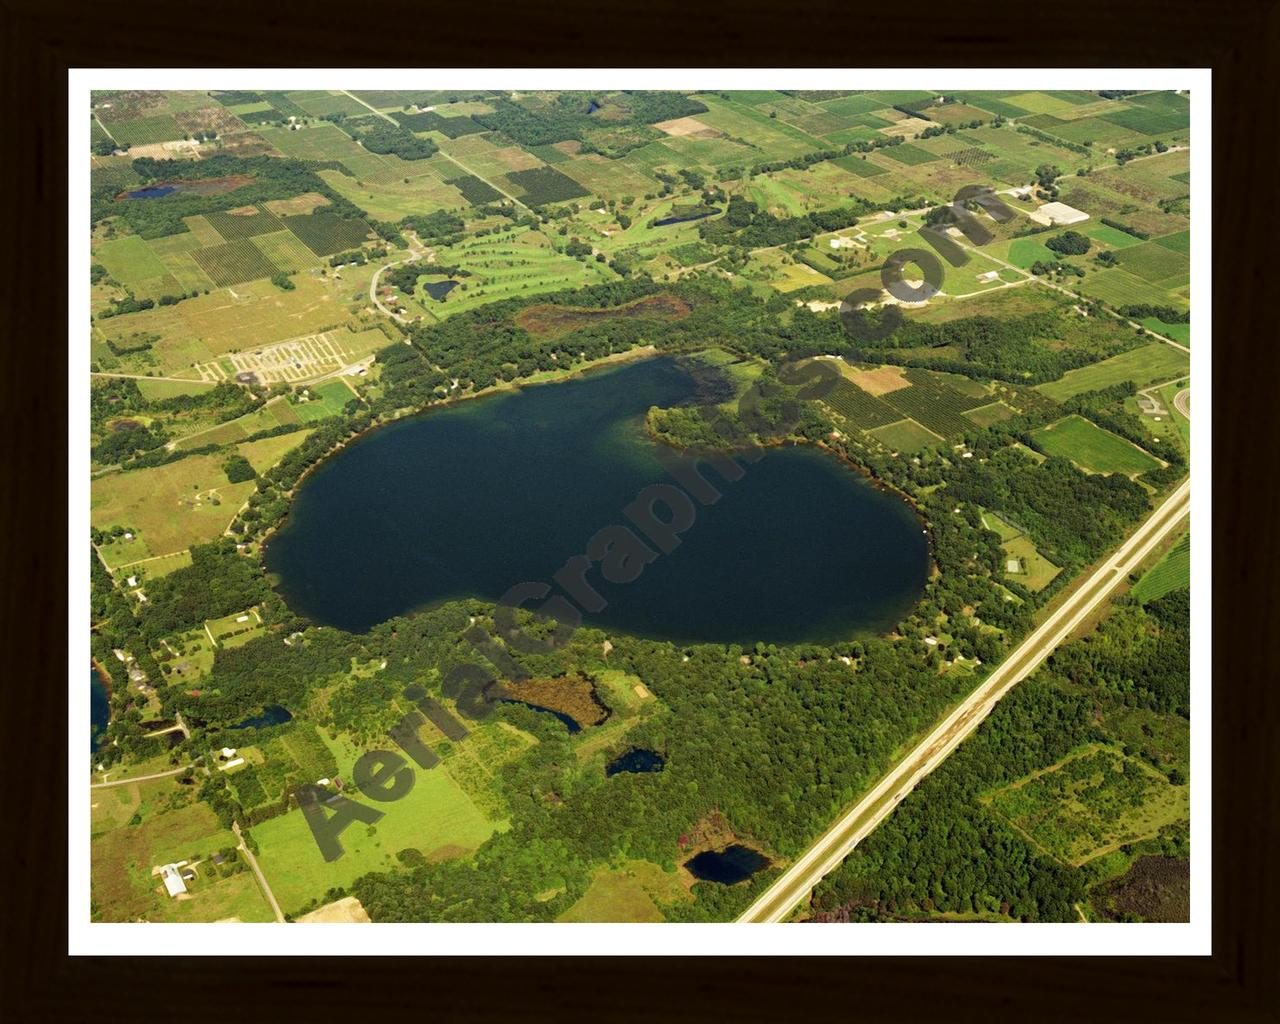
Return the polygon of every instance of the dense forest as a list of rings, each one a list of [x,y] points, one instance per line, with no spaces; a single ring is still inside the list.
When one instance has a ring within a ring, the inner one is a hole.
[[[1089,887],[1122,872],[1141,853],[1187,857],[1186,825],[1171,825],[1154,838],[1121,849],[1122,859],[1102,858],[1076,868],[1064,866],[1034,846],[982,799],[990,792],[1058,762],[1088,743],[1100,743],[1132,752],[1120,727],[1127,709],[1142,708],[1160,712],[1170,727],[1185,734],[1189,712],[1189,593],[1181,589],[1146,607],[1122,602],[1093,634],[1060,648],[1043,667],[1006,697],[977,731],[903,802],[814,893],[811,907],[818,921],[900,920],[941,913],[1036,921],[1076,921],[1075,904],[1088,898]],[[1158,763],[1180,785],[1186,785],[1185,764],[1169,769],[1162,758]]]
[[[251,180],[224,192],[206,195],[181,190],[159,198],[117,200],[118,182],[111,175],[91,176],[91,223],[95,225],[109,217],[118,217],[145,240],[189,231],[182,218],[219,212],[273,200],[288,199],[310,191],[327,197],[329,205],[320,209],[341,218],[362,219],[364,212],[334,190],[315,172],[321,165],[306,161],[263,156],[242,158],[216,153],[199,161],[138,158],[131,165],[142,185],[177,180],[247,177]]]
[[[494,109],[489,113],[471,115],[472,119],[485,129],[497,131],[520,145],[537,146],[571,140],[586,141],[592,131],[599,129],[613,130],[628,126],[646,126],[657,122],[706,112],[705,105],[680,93],[635,91],[620,94],[612,98],[601,95],[566,92],[558,94],[555,99],[532,109],[527,105],[500,98],[490,101]],[[592,117],[593,112],[600,108],[602,101],[611,103],[610,119]]]

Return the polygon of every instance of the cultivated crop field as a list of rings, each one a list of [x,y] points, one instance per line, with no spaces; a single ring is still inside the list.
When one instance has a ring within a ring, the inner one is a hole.
[[[927,447],[938,445],[944,439],[913,420],[906,419],[868,432],[888,448],[909,454],[913,454]]]
[[[962,415],[965,411],[988,403],[989,395],[965,395],[941,382],[930,371],[912,368],[902,375],[911,383],[910,387],[892,391],[884,395],[883,401],[942,437],[957,437],[972,429],[973,423]]]
[[[822,401],[854,427],[865,430],[888,425],[904,418],[901,412],[849,381],[840,381]]]
[[[280,271],[248,238],[240,240],[197,250],[193,253],[193,257],[202,269],[215,284],[221,287],[234,285],[253,280],[270,277]]]
[[[204,220],[212,226],[225,241],[232,241],[283,230],[284,226],[274,215],[260,207],[250,207],[241,211],[231,212],[217,212],[206,214]]]
[[[1190,536],[1184,536],[1160,561],[1143,575],[1131,591],[1133,596],[1144,603],[1157,600],[1172,591],[1189,586],[1191,573],[1190,558]]]
[[[346,250],[360,247],[370,236],[372,232],[367,223],[359,219],[342,219],[324,211],[317,211],[310,214],[284,218],[283,225],[318,256],[328,256]]]
[[[1088,391],[1098,390],[1129,380],[1140,388],[1152,383],[1186,374],[1190,365],[1188,355],[1170,346],[1156,341],[1079,369],[1070,371],[1060,379],[1038,386],[1037,390],[1058,402]]]
[[[1160,467],[1160,462],[1128,441],[1098,427],[1082,417],[1073,415],[1033,432],[1031,436],[1036,446],[1047,455],[1068,458],[1084,469],[1093,472],[1133,475]]]

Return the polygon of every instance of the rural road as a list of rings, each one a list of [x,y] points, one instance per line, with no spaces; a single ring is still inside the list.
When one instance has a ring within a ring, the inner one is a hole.
[[[284,923],[284,916],[278,903],[255,857],[244,842],[238,822],[232,822],[232,829],[239,842],[238,848],[244,855],[255,875],[264,895],[272,909],[277,922]]]
[[[1071,594],[1067,601],[1037,628],[985,681],[876,784],[853,808],[846,813],[739,917],[739,923],[777,923],[785,920],[797,905],[806,899],[821,879],[832,872],[920,781],[937,767],[986,717],[998,701],[1060,645],[1190,512],[1190,482],[1189,478],[1155,509],[1149,518]]]
[[[440,149],[437,154],[456,166],[466,175],[479,178],[515,204],[532,212],[530,207],[498,184],[488,178],[482,177],[465,165],[455,157]],[[399,128],[401,127],[398,121],[367,103],[358,97],[347,91],[343,90],[344,94],[367,108],[373,113]]]
[[[191,764],[168,771],[113,781],[107,781],[96,783],[91,783],[91,788],[108,788],[131,783],[147,781],[164,778],[180,774],[193,768]]]
[[[378,268],[373,274],[370,285],[370,298],[381,312],[402,324],[408,324],[412,322],[409,318],[399,314],[383,304],[379,298],[377,292],[379,279],[384,270],[415,261],[419,257],[415,254],[406,259],[391,263]]]

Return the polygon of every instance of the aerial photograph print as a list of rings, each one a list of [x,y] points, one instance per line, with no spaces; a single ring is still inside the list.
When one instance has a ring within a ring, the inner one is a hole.
[[[87,399],[73,424],[72,563],[87,595],[72,627],[72,772],[73,924],[161,945],[176,931],[127,924],[261,924],[210,933],[302,949],[318,923],[581,924],[541,933],[570,944],[601,923],[826,924],[730,931],[745,941],[871,949],[913,922],[912,942],[1058,942],[1119,951],[1143,925],[1208,926],[1200,874],[1209,773],[1191,712],[1207,713],[1207,675],[1192,663],[1192,293],[1207,295],[1207,233],[1192,246],[1192,109],[1208,79],[1189,72],[1042,74],[1002,71],[999,89],[968,73],[827,72],[818,83],[781,73],[656,75],[642,88],[622,73],[385,74],[88,72],[71,98],[72,381]],[[1208,321],[1198,315],[1193,346],[1207,359]],[[1197,113],[1197,157],[1207,157],[1208,122]],[[1207,470],[1206,421],[1193,447]]]

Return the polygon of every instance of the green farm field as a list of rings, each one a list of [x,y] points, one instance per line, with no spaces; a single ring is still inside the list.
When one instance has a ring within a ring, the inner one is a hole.
[[[419,175],[406,182],[402,179],[387,181],[358,180],[336,171],[324,170],[319,174],[333,189],[363,209],[374,219],[395,222],[406,216],[428,214],[441,210],[460,210],[468,205],[457,188],[430,174]]]
[[[1110,474],[1114,472],[1133,475],[1160,467],[1160,463],[1153,457],[1130,442],[1098,427],[1080,416],[1073,415],[1031,433],[1032,441],[1047,455],[1068,458],[1087,471]]]
[[[323,902],[324,893],[332,887],[344,887],[366,872],[400,867],[396,854],[408,848],[436,858],[458,856],[475,849],[502,825],[486,818],[442,765],[428,771],[416,770],[414,789],[397,803],[377,807],[386,813],[373,827],[357,823],[341,835],[345,855],[335,862],[325,862],[301,811],[295,809],[252,828],[260,848],[259,863],[285,913],[295,912],[313,899]],[[341,777],[350,778],[355,753],[344,746],[338,758]]]
[[[913,454],[927,447],[941,444],[943,439],[911,419],[904,420],[868,431],[871,435],[889,448],[909,454]]]
[[[109,274],[123,285],[141,297],[180,292],[176,281],[164,263],[151,248],[147,241],[136,235],[128,235],[96,242],[93,248],[93,261],[104,266]]]
[[[1155,317],[1147,317],[1140,321],[1147,329],[1189,347],[1191,343],[1191,325],[1187,323],[1180,323],[1168,324]]]
[[[1102,389],[1118,383],[1130,381],[1140,388],[1149,384],[1187,374],[1190,363],[1188,355],[1171,346],[1158,342],[1154,342],[1079,369],[1069,371],[1059,380],[1040,385],[1036,390],[1059,402],[1085,392]]]
[[[160,555],[168,555],[221,536],[234,514],[256,487],[253,480],[230,484],[222,467],[228,455],[217,453],[206,455],[194,455],[166,465],[111,474],[96,478],[91,485],[90,519],[93,526],[106,530],[115,525],[126,525],[137,531],[133,544],[114,543],[101,549],[109,565],[118,565]],[[235,448],[260,470],[277,461],[282,453],[300,442],[306,434],[298,433],[241,444]]]

